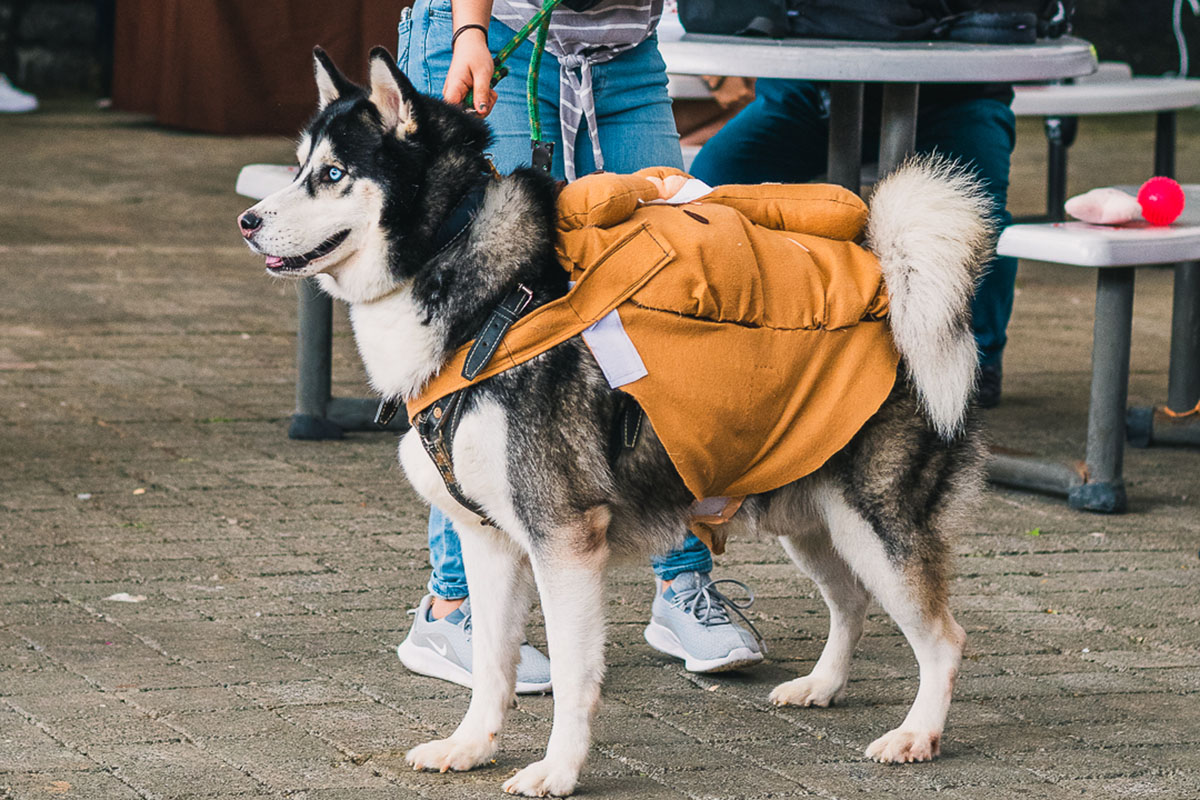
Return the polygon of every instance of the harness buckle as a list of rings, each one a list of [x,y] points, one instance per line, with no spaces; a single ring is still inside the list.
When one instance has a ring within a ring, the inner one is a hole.
[[[531,165],[536,169],[548,174],[551,172],[553,159],[554,146],[554,142],[543,140],[531,140]]]

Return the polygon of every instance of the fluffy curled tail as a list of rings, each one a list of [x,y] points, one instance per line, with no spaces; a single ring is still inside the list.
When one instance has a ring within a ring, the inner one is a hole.
[[[970,305],[982,267],[990,257],[995,239],[989,215],[992,201],[984,191],[980,180],[954,161],[935,155],[913,157],[879,183],[871,199],[867,232],[869,248],[878,256],[890,299],[890,322],[896,346],[903,358],[928,420],[942,437],[949,440],[961,430],[975,384],[977,351],[970,323]]]

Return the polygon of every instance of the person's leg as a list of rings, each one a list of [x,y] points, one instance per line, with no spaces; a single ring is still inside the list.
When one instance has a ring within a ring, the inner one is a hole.
[[[431,572],[427,594],[418,605],[410,632],[397,648],[398,657],[407,668],[416,673],[468,686],[473,685],[472,613],[468,596],[469,592],[460,539],[450,519],[435,507],[430,514],[428,532]],[[547,657],[527,643],[520,645],[520,660],[517,668],[516,689],[517,693],[536,693],[550,690],[550,669]]]
[[[0,113],[20,113],[32,111],[38,108],[37,96],[13,86],[12,80],[20,80],[17,49],[14,45],[19,37],[22,19],[28,9],[32,4],[31,0],[19,0],[8,4],[8,12],[5,19],[0,19],[6,30],[0,30],[0,36],[8,45],[0,48]]]
[[[657,38],[653,37],[611,61],[595,65],[591,69],[599,139],[604,171],[630,174],[646,167],[663,166],[683,169],[683,160],[667,87],[665,64],[659,51]],[[576,140],[576,174],[585,175],[597,169],[586,120]]]
[[[431,570],[427,594],[418,605],[412,627],[397,651],[401,662],[413,672],[469,686],[473,683],[469,591],[459,537],[450,520],[435,507],[429,515],[428,536]],[[396,63],[419,91],[440,97],[451,54],[452,23],[449,0],[417,0],[408,19],[400,23]],[[518,693],[544,692],[550,688],[549,663],[546,657],[526,642],[521,645],[516,687]],[[501,169],[515,167],[518,157],[516,153],[503,151],[493,155]],[[501,38],[501,46],[511,37],[495,29],[505,27],[493,22],[489,36],[491,41]]]
[[[920,152],[936,151],[960,161],[975,171],[983,180],[985,189],[993,201],[992,218],[998,232],[1012,222],[1006,207],[1010,162],[1015,140],[1015,125],[1013,113],[1007,104],[995,99],[976,99],[922,109],[919,117],[917,147]],[[1015,258],[996,256],[986,268],[972,304],[973,327],[980,354],[981,379],[978,399],[981,405],[994,405],[999,398],[1002,356],[1006,341],[1006,328],[1012,312],[1017,263]]]
[[[689,532],[681,546],[662,556],[651,557],[652,568],[659,580],[668,583],[684,572],[708,573],[712,570],[713,564],[711,553],[706,545]]]
[[[740,112],[703,146],[690,167],[691,174],[711,185],[772,182],[806,182],[825,172],[828,146],[828,108],[826,94],[812,82],[797,80],[761,79],[756,82],[756,99]]]
[[[434,597],[444,601],[462,601],[469,595],[459,538],[450,520],[436,507],[430,512],[427,530],[431,573],[427,589]],[[442,618],[459,605],[455,604],[445,609],[433,608],[433,618]]]
[[[593,88],[601,148],[608,171],[631,172],[649,166],[683,166],[666,84],[665,68],[654,38],[608,62],[593,67]],[[492,161],[500,172],[509,172],[530,162],[530,128],[525,89],[532,44],[527,41],[516,49],[508,61],[509,76],[497,85],[497,102],[487,118],[493,130]],[[417,0],[407,42],[400,42],[401,66],[419,90],[439,95],[450,60],[449,39],[451,31],[448,0]],[[564,176],[561,128],[558,114],[560,65],[549,52],[543,57],[539,79],[539,99],[543,138],[556,143],[551,174],[560,179]],[[696,584],[707,583],[712,564],[709,552],[700,541],[689,535],[682,548],[666,556],[673,578],[686,572]],[[453,574],[453,551],[444,545],[454,540],[452,528],[434,542],[435,525],[431,516],[431,559],[436,577]],[[584,176],[596,168],[585,120],[576,142],[576,173]],[[496,53],[513,35],[511,30],[493,20],[489,29],[489,47]],[[738,643],[749,634],[726,619],[724,628],[716,624],[720,611],[705,615],[716,634],[731,633]],[[433,578],[429,590],[437,594]],[[682,570],[690,563],[696,570]]]
[[[713,564],[710,551],[699,539],[688,533],[680,547],[650,561],[660,583],[645,636],[648,642],[658,650],[684,660],[688,670],[706,672],[732,669],[760,662],[763,655],[753,634],[732,620],[724,600],[709,576]],[[668,96],[665,66],[654,37],[613,60],[592,67],[592,83],[603,168],[610,172],[627,173],[655,165],[682,168],[682,155]],[[576,142],[576,172],[583,176],[597,167],[585,122]]]

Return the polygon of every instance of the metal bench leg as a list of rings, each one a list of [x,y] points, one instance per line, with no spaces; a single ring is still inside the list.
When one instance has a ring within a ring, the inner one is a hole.
[[[1126,496],[1122,473],[1125,426],[1124,410],[1127,397],[1134,281],[1134,267],[1099,269],[1093,339],[1092,378],[1089,410],[1086,465],[1081,469],[1066,464],[1000,453],[993,454],[988,465],[988,479],[997,484],[1067,496],[1070,508],[1105,513],[1120,513],[1126,509]]]
[[[1044,128],[1047,144],[1047,219],[1051,221],[1061,221],[1065,219],[1064,203],[1066,199],[1068,175],[1068,150],[1075,140],[1078,128],[1078,117],[1049,117],[1044,120]]]
[[[830,83],[830,115],[827,171],[830,182],[844,187],[857,194],[861,192],[863,100],[864,94],[863,83]]]
[[[915,151],[918,101],[918,84],[906,83],[888,83],[883,86],[881,117],[881,129],[879,155],[879,175],[881,179],[889,174]]]
[[[341,439],[343,434],[341,427],[327,418],[327,410],[331,397],[332,323],[332,299],[319,290],[312,279],[305,279],[299,285],[296,409],[288,432],[289,438],[308,440]]]
[[[1194,408],[1200,400],[1200,262],[1188,262],[1176,265],[1174,278],[1172,328],[1167,407],[1177,413],[1184,413]]]
[[[1132,313],[1135,269],[1131,267],[1099,269],[1098,274],[1093,343],[1092,376],[1087,445],[1087,482],[1069,491],[1068,502],[1072,508],[1118,514],[1126,508],[1126,495],[1122,472],[1125,435],[1125,411],[1128,389]]]
[[[1170,362],[1168,377],[1168,397],[1166,407],[1134,408],[1129,411],[1129,440],[1132,446],[1144,447],[1155,443],[1200,446],[1200,414],[1192,413],[1200,403],[1200,262],[1186,262],[1175,266]],[[1184,416],[1173,417],[1167,410]]]

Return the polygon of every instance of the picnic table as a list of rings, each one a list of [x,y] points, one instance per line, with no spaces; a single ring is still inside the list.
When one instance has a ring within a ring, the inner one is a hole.
[[[659,47],[670,74],[804,79],[830,82],[829,180],[859,193],[862,162],[863,92],[865,83],[881,83],[883,95],[879,160],[879,175],[885,175],[915,149],[918,92],[920,83],[1008,83],[1056,80],[1090,74],[1097,64],[1091,44],[1072,37],[1021,45],[975,44],[943,41],[888,43],[788,38],[768,39],[682,33],[665,25],[660,31]]]

